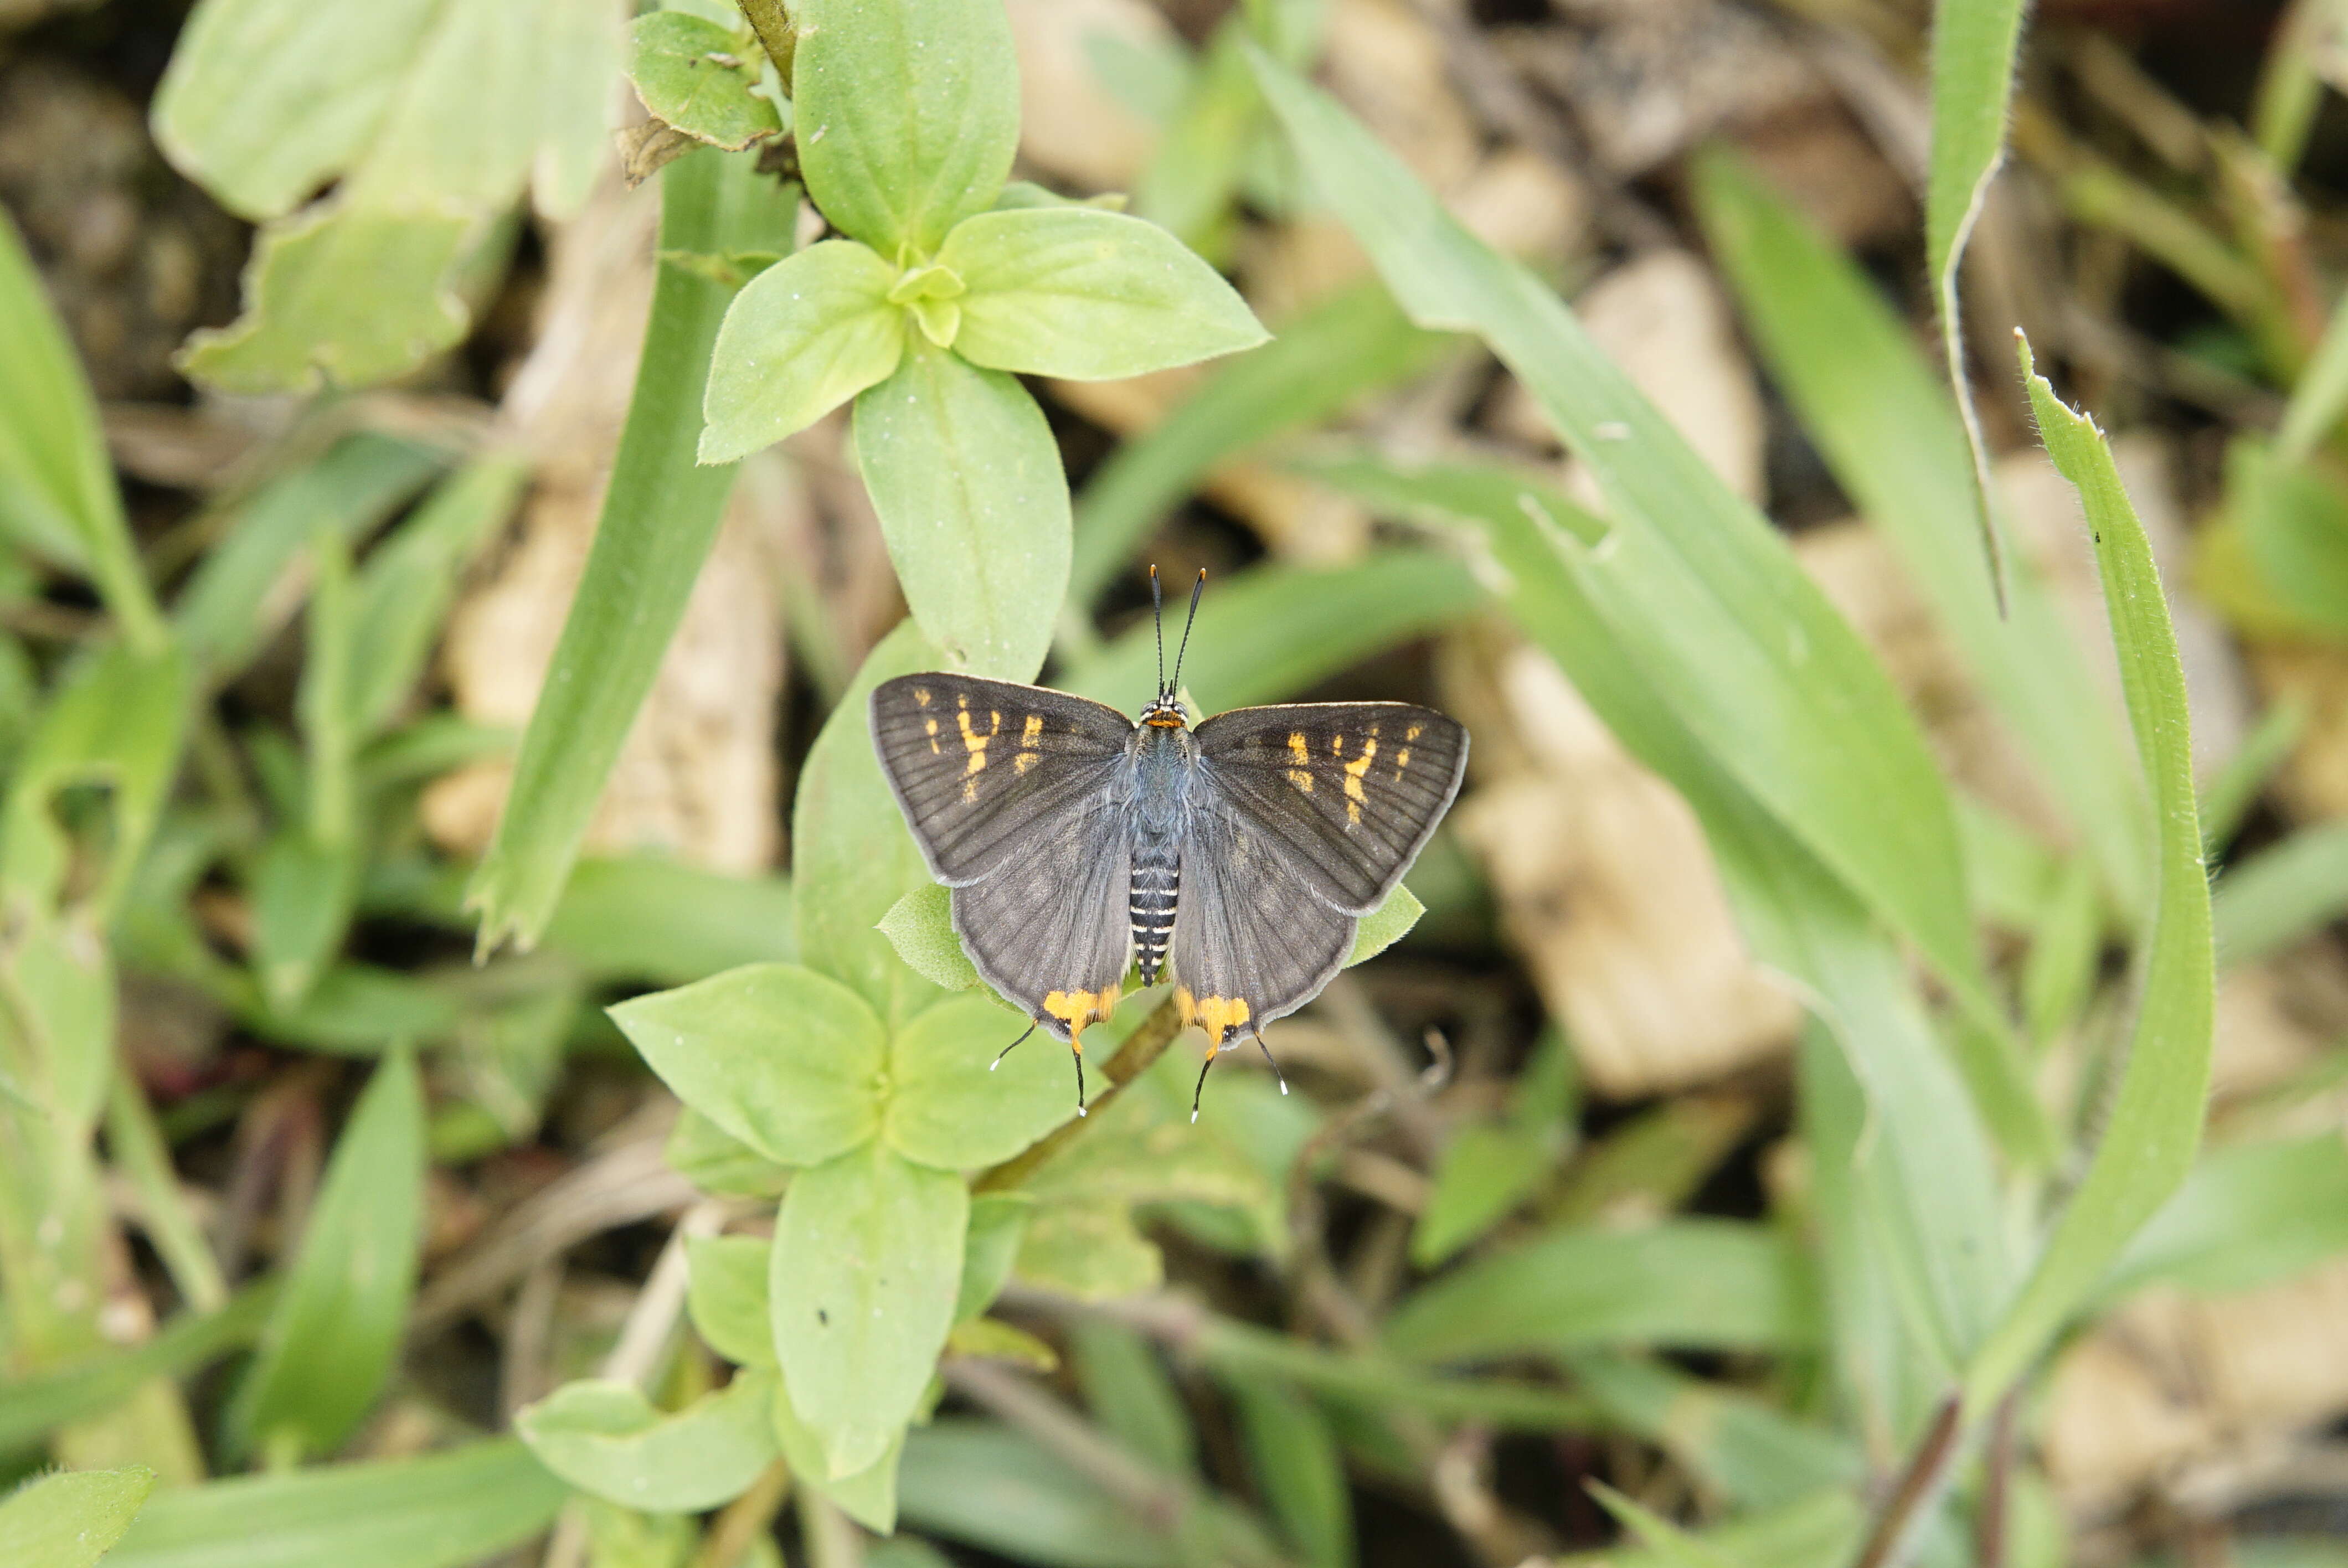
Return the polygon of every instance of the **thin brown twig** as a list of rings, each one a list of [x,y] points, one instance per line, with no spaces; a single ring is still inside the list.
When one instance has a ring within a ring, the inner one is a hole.
[[[1977,1531],[1977,1558],[1980,1568],[2003,1568],[2006,1563],[2013,1472],[2014,1464],[2017,1390],[2010,1391],[1998,1406],[1993,1420],[1985,1460],[1985,1475]]]
[[[769,1464],[743,1493],[726,1505],[718,1515],[695,1560],[695,1568],[735,1568],[757,1540],[767,1532],[790,1491],[790,1471],[779,1458]]]
[[[1056,1399],[1006,1368],[977,1358],[955,1357],[941,1362],[940,1371],[948,1386],[1031,1438],[1159,1532],[1170,1534],[1177,1531],[1190,1502],[1179,1485],[1156,1473],[1106,1434]]]
[[[1946,1481],[1962,1429],[1961,1397],[1952,1392],[1941,1403],[1875,1523],[1856,1568],[1889,1568],[1902,1559],[1908,1542]]]

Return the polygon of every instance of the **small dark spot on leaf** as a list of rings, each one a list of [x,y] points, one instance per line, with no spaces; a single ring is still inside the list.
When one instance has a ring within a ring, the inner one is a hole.
[[[819,1326],[829,1327],[829,1317],[828,1313],[825,1309],[818,1308],[817,1315]]]

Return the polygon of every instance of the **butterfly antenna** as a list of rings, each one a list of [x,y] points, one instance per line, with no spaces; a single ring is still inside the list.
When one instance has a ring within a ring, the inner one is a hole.
[[[1192,625],[1207,576],[1206,569],[1201,568],[1194,586],[1182,639],[1178,650],[1173,682],[1166,688],[1169,695],[1179,690],[1179,673]]]
[[[1027,1030],[1002,1050],[990,1064],[990,1072],[998,1067],[1002,1060],[1034,1032],[1039,1024],[1032,1020]]]
[[[1193,1102],[1190,1120],[1193,1124],[1197,1122],[1200,1112],[1200,1101],[1205,1079],[1216,1058],[1217,1053],[1211,1051],[1206,1059],[1194,1086]]]
[[[1159,689],[1162,695],[1169,691],[1166,683],[1163,654],[1162,593],[1158,569],[1154,564],[1149,568],[1149,574],[1153,603],[1153,618],[1157,640],[1157,663]]]
[[[1282,1096],[1290,1092],[1284,1075],[1270,1050],[1259,1025],[1251,1031],[1267,1063],[1274,1072]]]

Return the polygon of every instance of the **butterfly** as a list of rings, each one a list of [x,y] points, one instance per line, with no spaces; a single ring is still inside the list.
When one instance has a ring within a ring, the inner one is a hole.
[[[1401,702],[1286,704],[1230,710],[1191,728],[1176,691],[1206,573],[1200,572],[1171,680],[1166,674],[1156,569],[1159,692],[1134,721],[1105,704],[1047,689],[941,671],[889,680],[872,692],[869,718],[879,760],[932,876],[950,888],[951,920],[980,977],[1032,1020],[1014,1046],[1040,1027],[1072,1048],[1084,1113],[1083,1030],[1111,1016],[1132,967],[1146,988],[1169,973],[1181,1020],[1203,1030],[1210,1046],[1191,1107],[1217,1055],[1251,1034],[1272,1060],[1262,1027],[1312,1000],[1346,962],[1359,921],[1394,891],[1457,794],[1469,744],[1464,726],[1435,710]]]

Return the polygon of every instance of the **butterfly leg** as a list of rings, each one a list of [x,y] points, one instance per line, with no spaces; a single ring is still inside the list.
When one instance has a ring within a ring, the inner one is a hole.
[[[990,1072],[998,1067],[1002,1060],[1034,1032],[1040,1024],[1039,1020],[1032,1020],[1027,1030],[1002,1050],[990,1064]]]
[[[1284,1097],[1289,1091],[1283,1073],[1270,1050],[1260,1026],[1254,1026],[1251,1031],[1265,1060],[1275,1074],[1282,1093]]]

